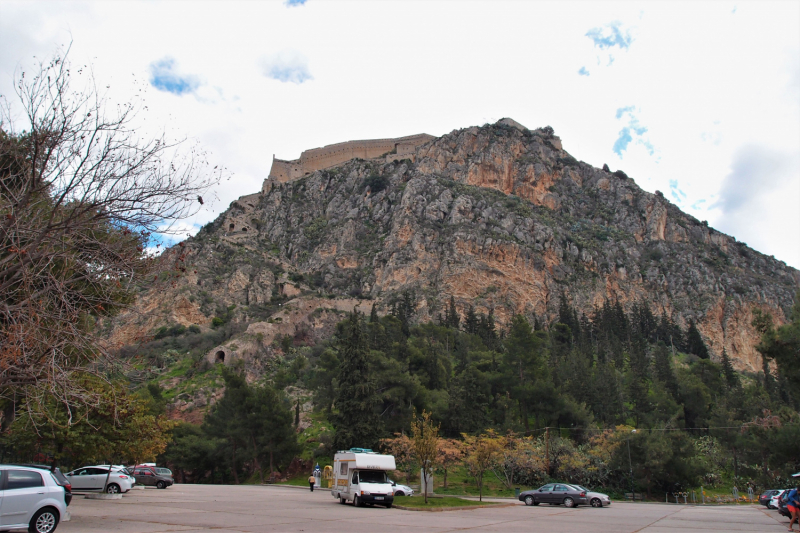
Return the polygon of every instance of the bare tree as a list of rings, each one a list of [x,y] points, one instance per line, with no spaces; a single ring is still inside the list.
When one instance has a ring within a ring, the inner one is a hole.
[[[134,128],[138,106],[132,103],[113,105],[96,88],[92,73],[83,69],[71,73],[69,62],[58,56],[48,63],[39,63],[32,77],[24,72],[16,76],[16,101],[13,106],[3,95],[0,113],[0,398],[13,401],[24,396],[27,409],[44,408],[46,397],[69,405],[100,401],[75,378],[84,372],[97,373],[114,359],[96,331],[97,319],[112,314],[133,301],[136,287],[167,269],[180,268],[180,254],[169,255],[176,265],[146,253],[155,231],[194,214],[201,207],[200,197],[221,178],[222,169],[208,165],[204,153],[181,142],[168,142],[165,136],[143,140]],[[76,78],[89,78],[85,88],[73,89]]]

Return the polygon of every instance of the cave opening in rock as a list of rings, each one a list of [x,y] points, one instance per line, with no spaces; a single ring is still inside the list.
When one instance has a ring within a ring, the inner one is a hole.
[[[225,352],[221,350],[216,353],[215,360],[216,363],[224,363],[225,359]]]
[[[231,223],[229,226],[229,230],[231,231],[235,230],[235,224]]]

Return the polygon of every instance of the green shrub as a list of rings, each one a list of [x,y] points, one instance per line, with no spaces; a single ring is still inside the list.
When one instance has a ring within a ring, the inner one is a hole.
[[[318,217],[308,224],[303,230],[304,235],[310,240],[316,240],[322,236],[324,230],[328,223],[326,217]]]
[[[371,193],[377,193],[385,189],[390,184],[389,180],[386,176],[378,175],[370,175],[363,180],[361,187],[361,191],[367,190],[365,188],[370,188]]]

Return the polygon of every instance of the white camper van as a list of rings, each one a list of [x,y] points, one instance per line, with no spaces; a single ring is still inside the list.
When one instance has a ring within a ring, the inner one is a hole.
[[[351,500],[355,506],[371,505],[376,504],[391,508],[394,499],[393,488],[387,476],[387,471],[396,470],[395,458],[390,455],[382,455],[367,449],[353,448],[347,451],[340,451],[335,454],[333,469],[333,483],[332,494],[334,498],[338,498],[342,505]]]

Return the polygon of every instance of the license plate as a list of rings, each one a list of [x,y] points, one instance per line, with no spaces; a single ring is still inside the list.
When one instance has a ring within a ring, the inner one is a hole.
[[[384,497],[382,496],[377,496],[373,498],[376,500],[384,500]]]

